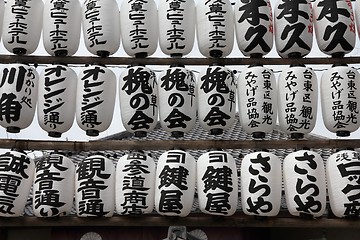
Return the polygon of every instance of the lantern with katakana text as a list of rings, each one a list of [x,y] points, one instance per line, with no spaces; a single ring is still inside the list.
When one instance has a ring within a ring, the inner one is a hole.
[[[37,49],[39,42],[42,28],[43,14],[43,6],[44,4],[42,0],[7,0],[4,11],[3,28],[3,35],[2,35],[4,47],[10,52],[20,55],[33,53]]]
[[[1,112],[0,123],[1,126],[7,129],[7,132],[13,133],[17,133],[22,129],[27,128],[32,123],[35,112],[38,96],[38,86],[39,76],[35,68],[24,64],[13,64],[9,65],[5,65],[0,71],[0,94],[1,98],[0,105]]]
[[[280,75],[278,81],[278,117],[280,128],[285,132],[291,135],[292,138],[302,138],[306,134],[310,133],[313,129],[315,127],[317,115],[318,91],[317,77],[313,70],[304,66],[291,66],[283,70]]]
[[[119,49],[120,43],[120,25],[119,8],[116,0],[108,0],[104,1],[98,0],[85,0],[82,6],[82,27],[84,38],[85,45],[88,51],[93,54],[102,57],[106,57],[115,53]]]
[[[270,52],[273,46],[273,18],[271,4],[269,0],[252,0],[248,1],[236,1],[234,6],[235,26],[235,30],[238,47],[245,56],[261,56],[265,55]]]
[[[151,213],[154,207],[154,197],[155,175],[156,167],[153,158],[141,152],[134,152],[120,158],[117,164],[116,169],[116,210],[119,215],[135,215]]]
[[[1,40],[3,25],[3,20],[4,14],[5,4],[4,0],[0,0],[0,42]]]
[[[314,4],[314,17],[315,31],[318,47],[323,53],[337,57],[341,57],[350,52],[354,49],[356,40],[356,33],[354,17],[351,0],[339,0],[335,1],[321,0],[316,0]]]
[[[307,217],[309,216],[314,217],[320,217],[323,215],[326,208],[326,187],[324,163],[322,157],[316,152],[308,150],[299,150],[286,156],[283,162],[283,171],[285,195],[287,208],[291,215]]]
[[[33,211],[35,216],[40,217],[53,217],[69,215],[73,206],[75,173],[75,166],[71,159],[61,154],[57,154],[53,153],[36,162],[33,190]]]
[[[278,0],[274,12],[275,36],[276,49],[279,55],[284,58],[291,57],[303,57],[311,52],[313,40],[313,23],[312,6],[310,0]]]
[[[333,132],[342,137],[349,136],[351,132],[356,131],[360,126],[359,112],[360,102],[360,76],[357,70],[348,66],[340,65],[342,66],[334,66],[323,73],[321,79],[321,96],[320,94],[323,120],[326,127],[329,131]]]
[[[73,125],[75,113],[75,108],[77,80],[77,75],[75,71],[64,65],[46,66],[40,75],[39,82],[37,114],[40,127],[47,132],[50,137],[61,137],[62,133],[68,131]]]
[[[18,217],[23,215],[27,201],[33,182],[35,167],[34,161],[28,157],[25,153],[16,151],[8,151],[0,155],[0,180],[1,184],[0,195],[0,206],[1,204],[0,213],[0,217]]]
[[[196,160],[188,153],[181,150],[171,150],[162,154],[159,158],[157,163],[155,179],[155,209],[160,215],[167,216],[176,216],[185,217],[190,213],[193,203],[195,191],[196,177]]]
[[[113,71],[103,66],[98,65],[94,65],[85,68],[80,72],[77,85],[76,116],[77,123],[82,130],[86,131],[87,136],[98,136],[99,132],[105,131],[110,125],[112,120],[116,94],[116,76]]]
[[[68,1],[58,0],[46,0],[44,5],[43,24],[43,41],[44,47],[48,54],[55,56],[69,56],[74,55],[77,51],[79,46],[81,27],[81,6],[79,0],[72,0]]]
[[[251,66],[242,71],[238,78],[238,100],[240,124],[246,132],[252,134],[254,138],[264,138],[266,133],[270,132],[275,128],[277,117],[277,101],[276,80],[273,71],[263,66]]]
[[[101,155],[94,155],[89,157],[88,157],[82,161],[76,166],[75,181],[75,203],[77,215],[79,217],[112,217],[115,210],[115,166],[111,160]]]
[[[128,132],[134,133],[136,137],[144,137],[146,134],[154,129],[158,120],[158,88],[155,73],[149,68],[141,66],[134,66],[126,69],[120,74],[119,89],[119,93],[121,116],[123,125]]]

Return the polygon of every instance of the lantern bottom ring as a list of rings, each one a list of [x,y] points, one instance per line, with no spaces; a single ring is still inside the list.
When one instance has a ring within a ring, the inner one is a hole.
[[[134,131],[134,136],[140,138],[146,137],[147,136],[147,132],[143,131],[136,131],[135,133]]]
[[[98,130],[90,129],[91,130],[86,130],[86,135],[88,136],[95,137],[99,135],[99,131]]]
[[[292,139],[300,139],[304,138],[304,134],[302,133],[291,133],[290,136]]]
[[[175,132],[171,132],[171,136],[175,138],[180,138],[184,136],[184,132],[178,131],[173,131]]]
[[[19,127],[9,126],[11,127],[7,127],[6,130],[8,133],[19,133],[20,132],[20,128]]]
[[[62,133],[58,132],[48,132],[48,136],[50,137],[59,138],[62,136]]]
[[[218,128],[214,129],[211,129],[210,132],[211,135],[219,135],[223,134],[223,129],[219,129]]]
[[[350,136],[350,131],[336,131],[336,136],[341,137],[346,137]]]
[[[210,56],[214,58],[219,58],[223,56],[223,52],[220,50],[211,50],[209,53]]]
[[[108,51],[100,50],[102,51],[97,51],[96,54],[97,56],[102,57],[106,57],[110,56],[110,52]]]
[[[57,50],[54,52],[55,56],[67,56],[68,55],[68,51],[66,50]]]
[[[265,138],[266,135],[265,132],[253,132],[252,134],[253,138],[258,138],[256,139],[261,138]]]
[[[27,51],[25,48],[14,48],[13,51],[14,54],[19,55],[25,55]]]

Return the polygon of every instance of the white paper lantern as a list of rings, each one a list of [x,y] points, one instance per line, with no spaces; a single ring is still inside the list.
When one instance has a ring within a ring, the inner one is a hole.
[[[279,55],[284,58],[291,57],[303,57],[310,53],[313,41],[313,23],[312,6],[310,0],[291,1],[279,0],[276,4],[274,12],[275,34],[275,38],[276,48]]]
[[[154,0],[129,0],[127,1],[122,1],[120,14],[121,36],[123,43],[123,47],[125,51],[129,56],[142,57],[150,56],[157,50],[157,46],[159,37],[158,20],[158,13],[156,4]]]
[[[215,135],[222,134],[224,130],[229,129],[233,124],[235,120],[236,108],[236,89],[237,79],[234,74],[229,68],[221,66],[210,66],[205,69],[199,74],[197,86],[198,102],[198,117],[201,126]]]
[[[328,130],[335,133],[339,136],[345,137],[350,135],[350,133],[356,131],[360,126],[359,112],[360,100],[360,76],[357,70],[351,67],[345,66],[334,66],[327,70],[322,74],[321,81],[321,99],[323,120],[325,125]]]
[[[10,52],[21,55],[26,54],[30,54],[34,52],[37,48],[39,43],[42,27],[43,6],[44,4],[42,0],[21,1],[17,0],[8,0],[5,8],[3,26],[3,43],[5,48]]]
[[[241,195],[242,209],[246,215],[265,216],[275,216],[280,212],[282,189],[282,172],[280,159],[274,154],[266,152],[255,152],[246,155],[241,162]]]
[[[75,185],[74,187],[75,175],[75,166],[71,159],[61,154],[52,154],[36,162],[33,190],[33,211],[35,216],[40,217],[51,217],[62,216],[70,214],[73,204]]]
[[[206,57],[224,57],[228,56],[231,52],[233,48],[234,40],[234,16],[233,9],[229,0],[224,0],[220,1],[216,0],[211,0],[207,1],[198,1],[196,8],[196,29],[198,45],[201,54]]]
[[[291,215],[298,216],[304,216],[320,217],[323,215],[326,208],[326,189],[325,170],[323,160],[319,154],[315,152],[307,150],[301,150],[294,152],[285,157],[283,164],[284,185],[287,208]]]
[[[343,150],[333,154],[328,158],[327,162],[326,169],[328,188],[328,193],[331,210],[334,215],[340,218],[347,217],[359,217],[358,204],[360,198],[358,190],[359,186],[359,182],[360,162],[359,152],[351,150]]]
[[[168,1],[159,1],[158,13],[159,23],[159,44],[163,53],[172,56],[182,56],[186,55],[191,52],[194,44],[195,32],[195,5],[194,0],[181,1],[175,0]]]
[[[45,68],[40,75],[39,82],[37,113],[39,125],[43,130],[47,131],[49,136],[54,137],[61,137],[62,133],[68,131],[73,125],[75,114],[75,108],[77,80],[78,80],[76,72],[70,68],[64,65],[53,65]]]
[[[155,209],[160,215],[169,216],[177,216],[184,217],[190,214],[193,203],[195,191],[196,177],[196,160],[188,153],[181,150],[171,150],[162,154],[158,159],[155,178]]]
[[[354,11],[353,11],[355,16],[355,20],[358,36],[360,40],[360,1],[355,1],[354,7]]]
[[[119,93],[121,116],[123,125],[127,131],[133,133],[138,137],[144,137],[146,134],[154,129],[158,120],[158,88],[155,73],[149,68],[141,66],[133,66],[135,67],[130,67],[123,71],[120,76],[119,89]]]
[[[134,152],[120,158],[116,167],[116,210],[119,215],[134,215],[151,213],[154,207],[155,181],[155,162],[151,157],[139,152]]]
[[[76,118],[78,126],[85,131],[88,136],[97,136],[101,132],[105,131],[110,125],[112,120],[115,101],[116,93],[116,76],[113,71],[103,66],[98,65],[94,65],[84,69],[80,72],[77,86],[76,103]]]
[[[197,190],[199,201],[199,209],[204,213],[213,215],[230,216],[236,212],[238,200],[238,179],[236,165],[234,158],[230,154],[223,151],[211,151],[199,156],[197,163]]]
[[[278,117],[280,128],[285,132],[289,134],[294,138],[301,138],[312,131],[316,122],[317,113],[318,91],[317,77],[313,70],[304,66],[290,66],[282,71],[278,80]]]
[[[236,1],[234,6],[235,26],[235,30],[238,47],[245,56],[253,56],[253,57],[265,55],[270,52],[273,46],[273,18],[271,4],[270,0],[251,0],[249,1]]]
[[[197,101],[196,92],[196,81],[193,72],[183,67],[170,67],[159,75],[158,87],[159,105],[159,112],[160,122],[163,129],[169,132],[171,132],[174,137],[182,137],[184,133],[189,132],[195,126],[196,120]]]
[[[108,0],[104,1],[96,0],[85,0],[82,6],[82,27],[84,38],[85,45],[88,51],[93,54],[103,57],[106,57],[115,53],[119,49],[120,43],[120,23],[119,8],[116,0]]]
[[[39,76],[35,68],[24,64],[13,64],[9,65],[5,65],[3,69],[0,70],[0,96],[1,94],[0,106],[2,113],[0,117],[0,125],[5,128],[11,133],[17,133],[22,129],[27,128],[32,123],[36,107],[38,95],[38,84]]]
[[[81,6],[79,0],[62,1],[56,0],[45,0],[44,10],[43,17],[43,41],[44,47],[47,53],[53,56],[69,56],[74,55],[77,51],[79,46],[81,26]]]
[[[85,159],[76,166],[75,183],[75,199],[77,215],[79,217],[112,217],[115,210],[115,166],[111,160],[101,155],[94,155]]]
[[[334,1],[320,0],[316,0],[314,4],[314,17],[315,31],[318,47],[324,54],[335,56],[341,56],[352,51],[355,47],[356,33],[354,16],[352,8],[352,4],[350,0],[340,0]]]
[[[275,76],[272,70],[262,66],[251,66],[248,68],[243,70],[239,76],[238,81],[238,100],[240,124],[247,133],[251,134],[256,138],[264,138],[266,133],[271,132],[275,127],[277,120],[277,88]]]
[[[18,217],[23,215],[26,204],[30,191],[33,181],[35,166],[34,162],[24,153],[16,151],[8,151],[0,155],[0,197],[1,201],[0,216],[3,217]]]
[[[4,14],[5,4],[4,0],[0,0],[0,42],[1,40],[3,26],[3,22]]]

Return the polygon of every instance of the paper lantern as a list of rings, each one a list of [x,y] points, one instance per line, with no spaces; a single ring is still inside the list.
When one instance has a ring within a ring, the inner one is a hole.
[[[76,168],[75,181],[75,197],[77,216],[80,217],[112,217],[115,210],[115,166],[111,160],[101,155],[94,155],[89,157],[88,157],[78,164]]]
[[[304,66],[290,66],[282,71],[278,80],[278,117],[280,128],[285,132],[291,135],[292,138],[302,138],[306,134],[311,132],[315,126],[317,114],[318,91],[316,75],[312,69]]]
[[[154,129],[158,120],[158,101],[157,96],[158,88],[155,73],[147,67],[139,66],[133,66],[135,67],[130,67],[123,71],[120,76],[119,89],[119,97],[120,101],[121,117],[123,125],[127,131],[133,133],[138,137],[144,137],[146,134]]]
[[[0,120],[0,125],[8,130],[6,131],[12,133],[17,133],[22,129],[27,128],[32,122],[35,112],[38,95],[38,84],[39,76],[35,68],[24,64],[10,64],[12,65],[7,65],[1,70],[0,75],[1,82],[0,83],[0,93],[1,97],[0,102],[1,113]]]
[[[235,26],[235,31],[237,43],[239,48],[244,56],[261,56],[265,55],[270,52],[273,46],[273,18],[271,4],[270,0],[251,0],[249,1],[236,1],[234,6]]]
[[[181,1],[175,0],[171,0],[169,1],[159,1],[158,13],[159,23],[159,44],[162,51],[164,53],[171,56],[182,56],[186,55],[191,52],[194,44],[195,32],[195,5],[194,0]]]
[[[42,27],[43,6],[44,4],[42,0],[21,1],[17,0],[8,0],[4,10],[3,33],[3,43],[5,48],[10,52],[21,55],[26,54],[30,54],[34,52],[38,46],[40,38]]]
[[[158,20],[158,13],[156,4],[154,0],[130,0],[128,1],[122,1],[120,14],[121,36],[124,50],[129,56],[142,57],[150,56],[157,50],[157,46],[159,37]]]
[[[328,189],[328,193],[331,210],[334,215],[340,218],[347,217],[359,217],[358,204],[360,197],[358,193],[359,183],[359,179],[360,163],[359,152],[351,150],[343,150],[333,154],[328,158],[326,168],[327,179]]]
[[[359,1],[355,1],[354,7],[354,11],[355,19],[356,27],[358,34],[359,40],[360,38],[360,3]]]
[[[74,194],[75,166],[71,159],[61,154],[52,154],[36,162],[33,190],[33,211],[35,216],[40,217],[49,217],[64,216],[70,214],[73,204]]]
[[[320,0],[316,0],[314,4],[314,17],[315,31],[318,47],[323,53],[337,57],[343,55],[352,51],[355,46],[356,34],[354,16],[352,8],[352,4],[350,0],[340,0],[334,1]]]
[[[197,166],[197,190],[199,201],[199,209],[204,213],[213,215],[230,216],[236,212],[238,200],[238,179],[236,165],[234,158],[229,154],[223,151],[210,151],[198,157]]]
[[[198,117],[201,126],[212,134],[216,135],[224,133],[222,131],[228,129],[234,124],[236,109],[236,87],[237,79],[232,71],[226,67],[220,66],[210,66],[205,69],[199,74],[197,86],[198,102]]]
[[[279,0],[276,4],[274,12],[275,34],[275,38],[276,48],[279,55],[284,58],[291,57],[301,57],[305,56],[310,53],[312,47],[313,37],[313,23],[312,6],[309,0],[291,1],[283,0]]]
[[[252,134],[254,138],[264,138],[266,133],[270,132],[275,128],[277,117],[277,100],[276,81],[274,73],[268,68],[261,66],[251,66],[248,68],[243,70],[239,76],[238,81],[238,100],[240,124],[247,133]]]
[[[169,132],[171,132],[174,137],[182,137],[184,133],[188,132],[195,126],[196,120],[197,101],[196,92],[196,81],[193,72],[183,67],[170,67],[159,75],[158,93],[159,97],[159,112],[160,122],[163,129]]]
[[[0,0],[0,42],[1,40],[3,25],[3,20],[4,14],[5,4],[4,0]]]
[[[154,207],[155,181],[155,163],[152,158],[140,152],[134,152],[120,158],[117,164],[116,171],[116,210],[119,215],[135,215],[151,213]]]
[[[320,217],[323,215],[326,208],[326,189],[325,172],[323,160],[318,153],[308,150],[300,150],[295,152],[294,152],[285,157],[283,164],[284,185],[287,208],[291,215],[298,216],[304,216]]]
[[[241,195],[242,209],[246,215],[265,216],[275,216],[280,212],[282,189],[282,172],[280,159],[274,154],[266,152],[255,152],[246,155],[241,162]]]
[[[231,52],[233,48],[234,40],[234,22],[233,9],[229,0],[224,0],[220,1],[216,0],[211,0],[207,1],[198,1],[196,8],[196,29],[198,45],[201,54],[206,57],[224,57],[228,56]]]
[[[37,113],[39,125],[43,130],[47,131],[49,136],[54,137],[61,137],[62,133],[68,131],[73,125],[75,113],[75,108],[77,80],[77,75],[75,71],[64,65],[52,65],[45,68],[40,75],[39,82]]]
[[[195,193],[196,175],[196,160],[188,153],[181,150],[171,150],[162,154],[158,159],[155,178],[155,209],[160,215],[169,216],[175,216],[186,217],[191,211]]]
[[[8,151],[0,155],[0,197],[1,201],[0,216],[3,217],[18,217],[23,215],[25,207],[30,191],[33,181],[35,166],[34,162],[25,154],[21,152],[15,151]]]
[[[88,136],[98,136],[99,133],[105,131],[110,126],[112,119],[116,94],[116,76],[113,71],[103,66],[98,65],[94,65],[86,68],[80,72],[77,86],[76,113],[76,120],[79,127],[85,131]]]
[[[118,49],[120,45],[120,25],[119,8],[116,0],[108,0],[104,1],[96,0],[85,0],[82,6],[82,27],[84,38],[85,45],[88,51],[93,54],[102,57],[106,57],[115,53]]]
[[[81,6],[79,0],[64,1],[46,0],[44,5],[43,24],[43,41],[44,47],[48,54],[55,56],[69,56],[74,55],[77,51],[79,46],[81,26]]]
[[[359,86],[360,76],[357,70],[351,67],[345,66],[334,66],[327,70],[322,74],[321,81],[321,99],[323,120],[325,125],[328,130],[335,133],[339,136],[345,137],[350,135],[350,133],[356,131],[360,126],[359,114],[360,98],[360,84]]]

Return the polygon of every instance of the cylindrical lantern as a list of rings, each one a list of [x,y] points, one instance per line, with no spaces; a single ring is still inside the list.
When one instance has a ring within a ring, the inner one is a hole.
[[[189,153],[179,150],[171,150],[162,154],[159,158],[157,165],[155,179],[155,209],[160,215],[169,216],[177,216],[184,217],[190,214],[193,203],[195,191],[196,177],[196,161]]]
[[[351,150],[343,150],[333,154],[328,158],[327,162],[326,169],[328,192],[329,199],[331,210],[334,215],[340,218],[347,217],[352,217],[359,218],[358,204],[360,199],[359,190],[359,180],[358,176],[360,171],[360,157],[358,152]]]
[[[133,66],[135,67],[130,67],[123,71],[120,76],[119,89],[119,94],[121,114],[123,125],[127,131],[133,133],[138,137],[144,137],[146,134],[154,129],[158,120],[158,101],[157,96],[158,88],[155,73],[149,68],[141,66]]]
[[[1,96],[0,107],[2,111],[0,118],[0,125],[6,128],[9,133],[17,133],[31,124],[35,113],[38,95],[38,86],[39,76],[35,68],[24,64],[10,64],[12,65],[7,65],[0,71],[0,94]]]
[[[140,152],[134,152],[120,158],[117,164],[116,169],[116,210],[119,215],[135,215],[151,213],[154,207],[155,177],[155,163],[152,158]]]
[[[354,5],[354,11],[355,19],[356,27],[359,39],[360,39],[360,1],[356,1]]]
[[[352,51],[354,49],[356,40],[356,33],[354,16],[352,8],[352,4],[350,0],[339,0],[335,1],[321,0],[316,0],[314,4],[314,17],[315,31],[318,47],[324,54],[335,56],[341,56]]]
[[[291,1],[283,0],[278,0],[274,12],[275,36],[276,49],[279,55],[284,58],[291,57],[303,57],[310,53],[313,41],[313,23],[312,6],[310,0]]]
[[[242,71],[238,79],[237,89],[238,91],[238,100],[240,124],[245,131],[251,134],[256,138],[264,138],[266,133],[271,132],[275,127],[277,119],[277,101],[276,80],[273,71],[262,66],[250,66],[250,67]]]
[[[283,164],[284,185],[287,208],[291,215],[298,216],[305,216],[320,217],[323,215],[326,208],[326,191],[325,170],[322,157],[318,153],[308,150],[300,150],[295,152],[294,152],[285,157]]]
[[[234,158],[228,153],[221,151],[210,151],[198,157],[197,166],[197,190],[199,201],[199,209],[204,213],[213,215],[230,216],[236,212],[238,200],[238,179],[236,165]]]
[[[156,51],[159,37],[158,20],[158,13],[156,4],[154,0],[130,0],[126,1],[122,1],[120,14],[121,36],[124,50],[129,56],[144,57],[152,55]]]
[[[44,5],[43,24],[43,41],[44,47],[48,54],[55,56],[70,56],[75,54],[79,47],[81,24],[81,6],[79,0],[64,1],[52,0],[46,0]]]
[[[234,123],[236,111],[236,89],[237,79],[234,73],[229,68],[221,66],[209,66],[199,74],[197,86],[198,104],[198,116],[201,127],[215,135],[222,134],[224,130],[230,128]]]
[[[335,133],[339,136],[345,137],[350,135],[350,133],[356,131],[360,126],[359,112],[360,100],[360,76],[357,70],[351,67],[345,66],[334,66],[327,70],[322,74],[321,81],[321,101],[323,121],[328,130]]]
[[[61,137],[61,134],[69,130],[73,124],[75,113],[75,108],[77,80],[77,75],[75,71],[64,65],[54,65],[46,67],[40,75],[39,82],[37,113],[39,124],[42,129],[48,132],[48,135],[52,137]]]
[[[273,46],[273,18],[271,5],[270,0],[259,1],[257,0],[251,0],[249,1],[236,1],[234,6],[235,26],[235,30],[238,47],[245,56],[253,56],[253,57],[265,55],[270,52]]]
[[[201,54],[206,57],[224,57],[228,56],[231,52],[233,48],[234,40],[234,22],[233,9],[230,0],[224,0],[220,1],[216,0],[210,0],[206,1],[198,1],[196,8],[196,29],[198,45]]]
[[[116,76],[113,71],[103,66],[98,65],[94,65],[85,68],[80,72],[77,86],[76,103],[76,120],[79,127],[85,131],[88,136],[98,136],[99,132],[103,132],[110,126],[112,119],[116,94]]]
[[[82,6],[82,27],[84,38],[85,45],[88,51],[93,54],[103,57],[106,57],[115,53],[119,49],[120,43],[120,21],[119,10],[118,5],[116,0],[108,0],[104,1],[96,0],[85,0]]]
[[[196,81],[193,72],[183,67],[171,67],[162,72],[159,77],[158,89],[159,101],[159,114],[161,126],[167,131],[172,133],[173,137],[182,137],[184,133],[188,132],[195,126],[197,105],[196,89]]]
[[[35,169],[35,165],[33,161],[25,154],[21,152],[13,151],[8,151],[0,155],[0,197],[1,201],[0,216],[3,217],[17,217],[23,215],[26,204],[30,191],[33,182],[33,178]]]
[[[33,191],[33,207],[34,215],[38,217],[51,217],[62,216],[70,214],[73,204],[74,194],[75,166],[71,159],[61,154],[52,154],[36,162]]]
[[[111,160],[101,155],[94,155],[85,159],[77,165],[75,177],[75,199],[77,215],[79,217],[112,217],[115,210],[115,166]]]
[[[194,44],[195,32],[195,5],[194,0],[181,1],[175,0],[171,0],[169,1],[159,1],[158,13],[159,23],[159,44],[163,53],[172,56],[183,56],[191,52]]]
[[[318,90],[317,77],[313,70],[304,66],[290,66],[282,71],[278,80],[278,117],[280,128],[285,132],[291,135],[292,138],[302,138],[306,134],[311,132],[315,126],[317,114]]]
[[[3,22],[4,14],[5,4],[4,0],[0,0],[0,42],[1,40],[3,26]]]
[[[24,54],[30,54],[34,52],[38,46],[42,29],[43,13],[43,6],[44,4],[42,0],[21,1],[17,0],[7,0],[5,8],[4,18],[3,25],[3,43],[5,48],[10,52],[21,55]]]
[[[280,159],[274,154],[266,152],[254,152],[245,156],[241,162],[241,195],[242,209],[246,215],[265,216],[276,216],[280,211],[282,191],[282,172]]]

